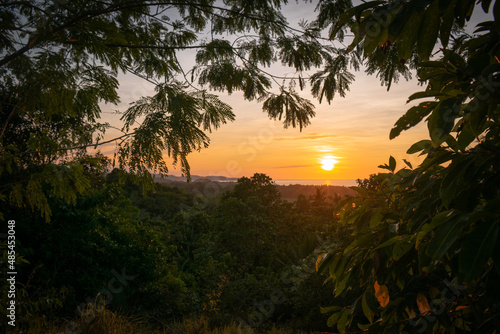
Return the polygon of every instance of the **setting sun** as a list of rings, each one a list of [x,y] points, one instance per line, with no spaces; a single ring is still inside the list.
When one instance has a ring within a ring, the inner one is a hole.
[[[320,159],[321,167],[323,169],[327,171],[332,171],[335,166],[336,163],[338,163],[338,160],[334,158],[336,157],[330,156],[325,156],[324,158]]]

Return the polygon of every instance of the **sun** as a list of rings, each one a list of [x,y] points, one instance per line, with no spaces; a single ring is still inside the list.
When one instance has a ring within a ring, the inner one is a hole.
[[[336,157],[330,156],[326,156],[321,159],[320,158],[321,168],[326,171],[330,171],[334,169],[336,163],[338,163],[338,159],[337,161]]]

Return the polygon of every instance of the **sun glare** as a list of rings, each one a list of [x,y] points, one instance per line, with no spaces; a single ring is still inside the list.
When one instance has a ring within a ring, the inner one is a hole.
[[[334,168],[336,163],[338,163],[338,160],[334,158],[336,157],[330,156],[326,156],[321,159],[320,158],[321,168],[326,171],[330,171]]]

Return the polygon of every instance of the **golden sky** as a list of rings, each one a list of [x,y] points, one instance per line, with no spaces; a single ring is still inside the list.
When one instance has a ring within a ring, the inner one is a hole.
[[[193,153],[189,157],[192,175],[221,175],[229,177],[250,176],[257,172],[266,174],[275,179],[351,179],[364,178],[381,170],[377,166],[387,162],[391,154],[399,161],[401,167],[403,158],[416,164],[418,159],[416,156],[409,156],[404,153],[413,143],[428,136],[425,124],[403,133],[397,139],[389,140],[389,132],[395,122],[410,106],[406,104],[407,98],[411,93],[423,89],[413,81],[402,81],[397,85],[393,85],[389,92],[380,83],[376,77],[359,72],[356,76],[356,80],[345,98],[336,97],[330,105],[324,101],[321,105],[305,89],[301,95],[309,98],[316,107],[316,115],[302,132],[297,128],[284,129],[281,122],[270,120],[262,111],[260,103],[244,101],[238,92],[231,95],[220,94],[222,100],[232,106],[237,118],[234,122],[224,125],[209,135],[211,139],[210,147]],[[142,96],[152,93],[152,87],[127,76],[121,79],[121,104],[117,106],[102,106],[107,112],[102,119],[113,124],[119,119],[119,115],[112,115],[112,110],[125,110],[128,103]],[[321,168],[323,159],[328,156],[333,157],[338,161],[332,170],[328,171]],[[104,154],[112,155],[115,148],[114,144],[100,148]],[[171,167],[172,174],[179,175],[179,170]],[[109,131],[108,136],[119,135],[118,132]]]
[[[292,128],[284,129],[280,122],[270,120],[262,111],[260,103],[244,101],[241,94],[235,93],[229,96],[223,93],[218,93],[222,100],[231,105],[236,116],[236,122],[224,125],[210,135],[211,143],[209,148],[193,153],[189,157],[192,175],[221,175],[229,177],[250,176],[257,172],[265,173],[274,179],[350,179],[365,178],[374,173],[380,172],[378,165],[387,163],[390,155],[395,157],[399,168],[403,167],[402,159],[406,159],[416,166],[421,159],[415,155],[406,155],[406,150],[416,141],[429,138],[425,122],[413,129],[402,133],[398,138],[389,141],[389,133],[394,123],[413,105],[405,104],[409,95],[425,88],[418,85],[415,77],[408,82],[402,79],[388,91],[375,76],[368,76],[362,71],[356,73],[356,78],[345,98],[337,96],[330,105],[324,101],[321,105],[310,95],[307,87],[301,94],[312,101],[316,107],[316,117],[312,119],[312,124],[301,130]],[[112,115],[111,110],[125,111],[129,103],[143,96],[153,94],[153,86],[130,76],[120,76],[120,89],[121,103],[117,106],[103,106],[103,120],[116,125],[120,115]],[[313,17],[315,4],[291,3],[284,12],[290,23],[302,18]],[[331,157],[337,161],[333,169],[328,171],[321,168],[324,157]],[[270,70],[278,70],[280,75],[286,74],[293,75],[293,70],[274,66]],[[115,149],[112,144],[101,148],[103,154],[112,155]],[[172,174],[180,175],[179,169],[170,168]],[[120,133],[110,131],[107,138]]]

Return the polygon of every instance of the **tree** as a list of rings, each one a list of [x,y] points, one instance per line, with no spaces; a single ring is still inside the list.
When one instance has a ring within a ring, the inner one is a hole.
[[[312,103],[297,94],[294,80],[283,80],[262,69],[278,61],[295,69],[300,87],[305,85],[305,71],[323,66],[324,61],[333,62],[339,78],[327,83],[321,74],[309,79],[316,89],[325,88],[329,102],[336,91],[343,96],[351,79],[347,74],[348,64],[329,40],[322,39],[314,25],[302,23],[300,29],[290,28],[280,11],[281,4],[288,1],[266,0],[246,2],[235,0],[219,3],[212,0],[169,2],[156,0],[124,1],[5,1],[1,3],[0,59],[1,101],[0,130],[0,176],[2,180],[2,200],[16,206],[37,210],[49,220],[52,211],[47,204],[46,191],[74,203],[75,195],[89,188],[77,163],[69,163],[70,158],[105,143],[116,142],[118,147],[115,157],[120,166],[139,176],[151,179],[151,173],[167,174],[168,170],[163,155],[165,151],[175,164],[180,163],[182,172],[189,176],[188,153],[209,146],[207,133],[234,119],[231,107],[206,90],[232,92],[241,90],[245,99],[264,101],[263,108],[271,118],[283,119],[285,126],[303,127],[309,124],[314,112]],[[99,122],[102,104],[119,102],[117,76],[119,72],[130,73],[156,85],[155,95],[136,100],[123,114],[123,134],[116,138],[104,139],[105,131],[114,126]],[[195,66],[189,70],[183,68],[179,59],[187,49],[196,51]],[[231,34],[227,40],[223,34]],[[323,93],[317,94],[321,101]]]
[[[482,9],[476,8],[474,1],[453,1],[376,1],[349,8],[339,17],[332,20],[332,36],[350,29],[354,34],[352,47],[359,47],[368,58],[380,53],[393,51],[399,61],[404,62],[411,57],[418,57],[417,76],[427,89],[409,96],[410,101],[421,98],[431,99],[411,108],[396,123],[390,134],[391,139],[424,120],[428,126],[430,138],[415,143],[407,152],[427,155],[422,164],[414,169],[407,161],[404,168],[396,172],[397,162],[393,157],[380,167],[389,171],[360,182],[359,197],[347,199],[339,211],[340,221],[352,231],[353,238],[346,244],[318,257],[318,270],[328,274],[335,285],[335,296],[344,297],[351,290],[358,292],[349,302],[323,309],[324,312],[333,312],[328,322],[341,332],[360,329],[378,333],[393,331],[404,332],[492,332],[499,328],[500,310],[497,281],[500,273],[498,251],[500,244],[498,237],[500,218],[497,207],[500,200],[499,176],[500,156],[499,126],[500,114],[499,102],[500,85],[499,64],[500,2],[481,1]],[[494,20],[479,23],[473,36],[460,30],[475,10],[489,11],[493,7]],[[435,52],[435,43],[439,37],[441,48]],[[336,6],[343,1],[324,2]]]

